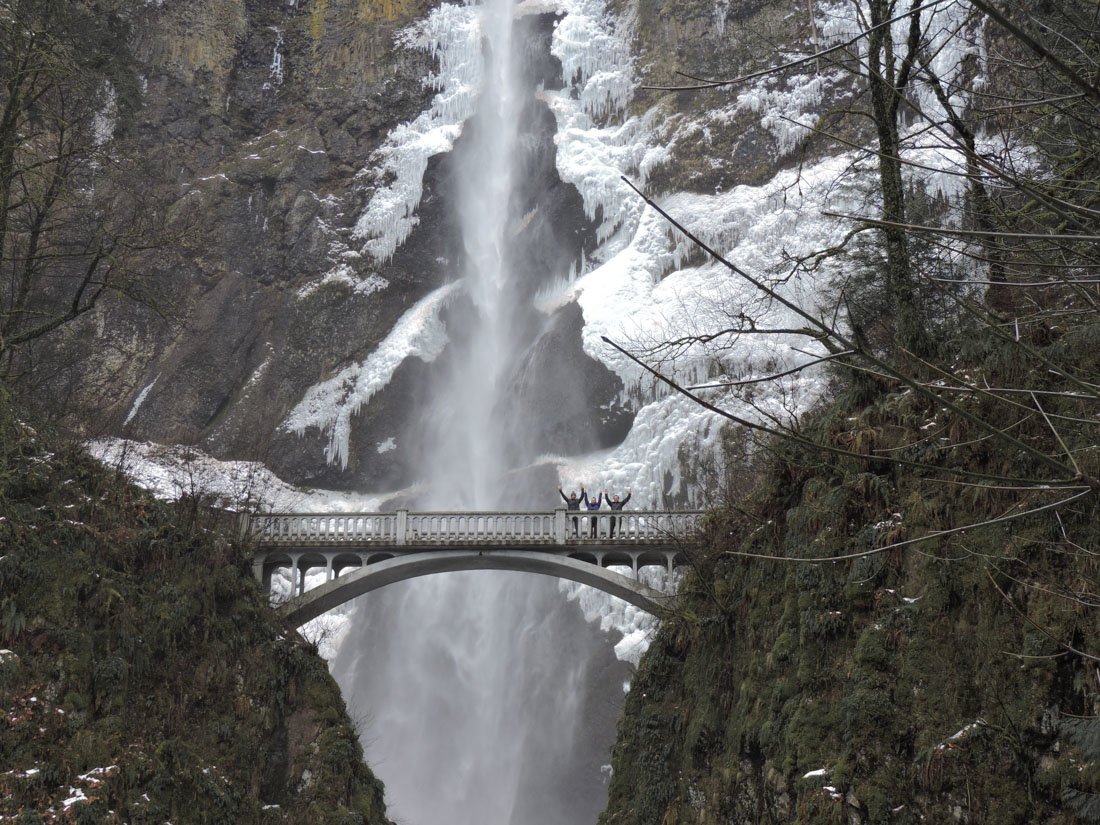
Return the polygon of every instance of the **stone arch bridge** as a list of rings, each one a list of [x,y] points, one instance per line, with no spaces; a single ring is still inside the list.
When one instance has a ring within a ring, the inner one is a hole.
[[[540,573],[587,584],[658,615],[666,608],[671,596],[641,583],[637,575],[642,567],[658,566],[669,571],[687,562],[687,552],[696,542],[702,511],[569,511],[562,509],[544,512],[408,512],[345,514],[289,513],[251,515],[244,526],[254,543],[254,574],[269,593],[275,570],[289,569],[296,594],[279,609],[298,626],[359,595],[396,582],[435,573],[485,569]],[[306,573],[321,567],[325,572],[325,584],[305,590]],[[611,567],[628,567],[632,575],[618,572]]]

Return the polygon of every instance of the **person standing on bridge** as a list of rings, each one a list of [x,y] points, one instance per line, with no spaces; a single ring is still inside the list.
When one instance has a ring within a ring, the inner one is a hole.
[[[621,511],[630,499],[632,492],[629,488],[626,497],[620,501],[620,496],[616,494],[613,498],[605,492],[603,494],[607,499],[608,504],[613,511]],[[617,520],[615,516],[611,516],[609,528],[610,534],[610,539],[614,538]]]
[[[595,500],[590,500],[587,493],[582,486],[582,500],[587,510],[591,512],[598,511],[601,505],[604,493],[600,493]],[[597,538],[598,528],[598,517],[594,515],[589,518],[590,524],[590,538],[594,539]]]
[[[581,502],[575,491],[570,493],[569,498],[565,495],[560,484],[556,486],[559,494],[565,502],[568,510],[575,511],[579,511]],[[574,516],[572,520],[574,529],[574,536],[579,538],[578,525],[579,518]],[[584,491],[583,485],[581,485],[582,495]]]

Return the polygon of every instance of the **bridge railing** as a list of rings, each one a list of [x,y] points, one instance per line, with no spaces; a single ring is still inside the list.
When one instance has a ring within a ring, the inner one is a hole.
[[[260,545],[353,545],[374,544],[390,546],[419,545],[566,544],[613,540],[622,544],[639,544],[667,542],[673,538],[686,536],[697,529],[702,515],[701,511],[570,511],[558,509],[553,511],[529,512],[502,512],[482,511],[460,512],[408,512],[343,514],[301,513],[263,514],[251,516],[245,529]],[[595,521],[595,536],[591,533]]]
[[[305,513],[301,514],[259,514],[250,517],[248,529],[252,536],[265,544],[295,544],[319,542],[329,543],[338,542],[358,543],[373,541],[395,544],[398,534],[397,513],[362,514],[327,514]]]
[[[472,512],[468,513],[411,513],[407,514],[405,544],[476,544],[501,542],[528,543],[554,543],[558,541],[554,513],[516,513]]]

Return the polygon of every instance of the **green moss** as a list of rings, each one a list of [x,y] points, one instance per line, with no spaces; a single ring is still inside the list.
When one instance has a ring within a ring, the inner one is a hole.
[[[1100,725],[1070,729],[1063,721],[1067,712],[1090,723],[1100,708],[1100,691],[1088,660],[1069,648],[1093,654],[1100,648],[1100,613],[1083,594],[1096,591],[1100,561],[1079,549],[1100,544],[1100,513],[1092,497],[1054,517],[1048,512],[942,539],[831,563],[781,563],[731,558],[726,551],[744,549],[796,559],[858,554],[938,530],[983,521],[1048,500],[978,485],[947,485],[933,474],[872,468],[856,460],[822,461],[791,444],[773,445],[770,470],[753,498],[709,517],[709,537],[695,570],[707,583],[684,582],[680,617],[665,623],[638,672],[613,757],[614,777],[603,825],[675,825],[700,822],[901,823],[964,821],[983,823],[1100,821]],[[842,398],[803,425],[805,433],[824,442],[879,450],[978,471],[1025,473],[1014,450],[1001,450],[910,392],[876,396],[867,407],[849,409]],[[1043,422],[1014,418],[1001,407],[981,411],[1033,442],[1058,450]],[[987,341],[982,368],[990,383],[1021,377],[1021,364]],[[930,417],[961,446],[948,451],[927,448],[926,425]],[[1100,349],[1076,351],[1078,373],[1095,374]],[[1062,434],[1087,455],[1087,432]],[[1022,379],[1044,388],[1052,378],[1024,371]],[[801,777],[824,767],[828,780]]]
[[[13,655],[0,659],[0,708],[12,722],[0,739],[0,816],[19,816],[30,822],[82,788],[88,799],[69,808],[70,821],[121,822],[257,823],[275,821],[263,806],[277,804],[280,823],[385,822],[381,784],[366,770],[356,735],[323,660],[290,628],[279,625],[251,577],[247,549],[221,533],[219,515],[192,501],[173,507],[154,501],[74,449],[21,423],[0,390],[0,522],[4,543],[0,569],[0,634]],[[278,732],[299,725],[294,751]],[[306,788],[298,780],[307,769],[317,779]]]

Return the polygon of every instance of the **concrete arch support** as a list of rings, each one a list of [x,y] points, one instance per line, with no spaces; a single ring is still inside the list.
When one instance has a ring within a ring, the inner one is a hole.
[[[298,626],[358,596],[397,582],[438,573],[477,570],[503,570],[548,575],[589,585],[653,614],[660,615],[668,610],[673,597],[648,587],[636,580],[592,564],[563,556],[531,551],[487,550],[447,550],[406,555],[367,565],[299,595],[280,607],[280,612]]]

